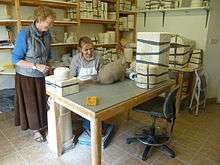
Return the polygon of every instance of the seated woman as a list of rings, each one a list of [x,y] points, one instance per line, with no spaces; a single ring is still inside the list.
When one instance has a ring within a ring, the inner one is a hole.
[[[79,43],[78,45],[79,49],[79,53],[73,56],[73,58],[70,67],[70,73],[71,75],[76,77],[82,82],[96,82],[99,69],[102,67],[103,63],[103,58],[94,51],[94,47],[92,42],[90,38],[86,36],[79,38]],[[84,119],[83,122],[83,127],[87,129],[91,128],[90,127],[90,124],[88,120]]]
[[[73,56],[73,58],[70,67],[70,74],[77,77],[81,82],[90,80],[95,81],[96,81],[98,72],[102,65],[103,65],[103,61],[102,57],[95,52],[93,44],[90,38],[85,36],[79,39],[79,45],[78,43],[79,49],[79,53]]]

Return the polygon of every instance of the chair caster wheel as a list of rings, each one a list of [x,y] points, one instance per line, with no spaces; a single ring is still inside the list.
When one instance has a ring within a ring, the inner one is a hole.
[[[135,138],[129,138],[127,139],[126,140],[126,144],[130,144],[137,141],[137,139]]]
[[[176,156],[175,152],[174,154],[171,154],[170,156],[171,158],[175,158]]]
[[[130,141],[126,141],[126,144],[131,144],[131,142]]]
[[[131,144],[132,140],[128,139],[126,140],[126,144]]]

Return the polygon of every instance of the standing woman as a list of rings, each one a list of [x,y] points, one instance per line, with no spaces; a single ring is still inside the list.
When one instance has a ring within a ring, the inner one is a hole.
[[[34,139],[39,142],[44,141],[43,132],[47,126],[47,109],[46,104],[47,100],[46,98],[45,79],[45,75],[47,75],[51,68],[47,64],[48,60],[51,56],[50,42],[51,40],[49,32],[48,33],[49,28],[53,26],[53,23],[56,16],[54,12],[50,8],[41,6],[34,10],[34,22],[28,27],[22,30],[17,34],[15,47],[12,53],[12,63],[16,65],[15,85],[16,91],[16,98],[15,121],[15,126],[21,126],[22,131],[23,130],[31,129],[33,132]]]

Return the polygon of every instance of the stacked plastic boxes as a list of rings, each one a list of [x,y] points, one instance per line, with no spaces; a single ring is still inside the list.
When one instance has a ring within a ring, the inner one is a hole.
[[[171,38],[170,50],[169,63],[170,68],[171,67],[180,68],[187,67],[190,59],[190,56],[192,52],[192,50],[195,46],[195,42],[193,41],[177,35]]]
[[[198,68],[202,66],[203,58],[203,50],[201,49],[194,49],[192,52],[189,64],[190,69],[191,68]]]
[[[169,33],[151,32],[138,32],[137,35],[137,43],[136,64],[136,69],[137,75],[136,82],[137,86],[142,88],[146,88],[148,89],[160,84],[163,83],[169,79],[168,74],[169,55],[170,47],[170,40],[171,36]]]
[[[107,15],[108,3],[106,2],[102,2],[99,0],[81,0],[80,3],[80,17],[84,19],[107,19],[108,13]]]
[[[59,96],[64,96],[72,94],[80,92],[79,91],[79,80],[75,77],[69,78],[71,79],[63,80],[56,80],[55,76],[53,75],[49,75],[51,76],[47,76],[45,77],[46,83],[46,90],[51,93],[55,94]]]
[[[169,9],[174,8],[175,0],[145,0],[145,9],[155,10],[160,9]]]

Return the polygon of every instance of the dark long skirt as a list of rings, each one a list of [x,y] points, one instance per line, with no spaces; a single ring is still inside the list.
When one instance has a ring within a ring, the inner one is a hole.
[[[17,126],[21,126],[21,129],[24,130],[30,129],[33,130],[39,130],[46,127],[47,125],[47,113],[46,104],[47,102],[45,84],[45,78],[43,77],[37,78],[24,76],[19,74],[16,74],[15,79],[16,98],[15,117],[15,125]]]

